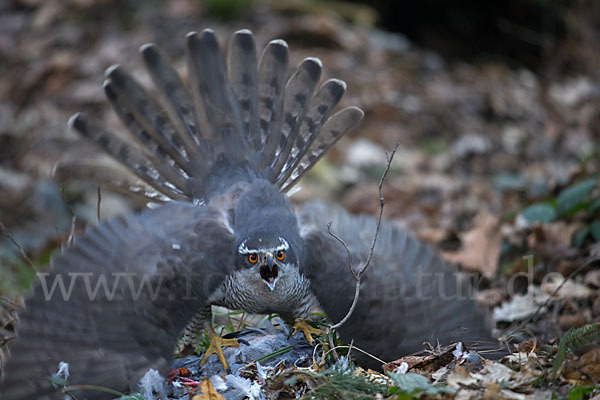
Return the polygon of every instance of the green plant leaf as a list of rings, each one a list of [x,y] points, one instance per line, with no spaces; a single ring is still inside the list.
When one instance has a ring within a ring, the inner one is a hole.
[[[407,373],[403,374],[399,373],[392,373],[388,372],[388,374],[398,388],[395,392],[398,394],[398,398],[408,398],[415,396],[418,398],[421,394],[454,393],[454,391],[444,386],[435,386],[424,376],[414,373]]]
[[[48,379],[51,382],[59,386],[63,387],[67,387],[68,385],[68,381],[65,379],[55,376],[49,376]]]
[[[539,204],[534,204],[526,208],[522,213],[523,217],[530,223],[539,222],[544,223],[548,223],[556,219],[557,215],[556,211],[554,207],[547,203],[537,203]]]
[[[593,214],[594,214],[599,211],[600,211],[600,198],[593,200],[587,208],[588,213]]]
[[[587,226],[580,229],[573,234],[572,239],[572,245],[575,247],[581,248],[584,244],[586,239],[588,236],[590,232],[590,230],[589,226]]]
[[[594,391],[595,387],[593,386],[575,386],[570,389],[568,399],[571,400],[580,400],[587,396]]]
[[[573,211],[582,204],[588,195],[597,185],[597,179],[593,178],[589,178],[574,184],[566,188],[560,192],[557,198],[557,209],[560,215],[568,214]]]

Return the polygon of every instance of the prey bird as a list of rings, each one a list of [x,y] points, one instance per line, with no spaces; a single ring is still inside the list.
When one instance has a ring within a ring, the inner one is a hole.
[[[214,305],[256,313],[277,313],[312,340],[314,332],[306,322],[313,307],[320,306],[334,323],[344,318],[354,299],[355,281],[348,267],[360,268],[369,256],[377,221],[369,216],[352,216],[340,207],[317,202],[294,207],[286,193],[347,132],[361,120],[364,114],[357,106],[334,111],[347,88],[344,82],[333,78],[320,84],[322,65],[318,58],[305,58],[288,78],[288,45],[282,40],[271,41],[258,58],[252,33],[242,29],[231,37],[225,58],[212,30],[188,33],[186,41],[188,77],[184,81],[155,44],[143,45],[139,51],[155,86],[150,93],[117,65],[107,69],[104,89],[108,99],[130,134],[129,142],[80,113],[70,119],[71,129],[97,144],[138,178],[132,183],[104,170],[65,165],[57,167],[56,174],[94,180],[160,206],[99,223],[52,258],[50,272],[41,274],[19,317],[18,338],[12,345],[0,389],[3,400],[64,398],[47,378],[57,370],[60,361],[69,362],[71,391],[80,398],[102,398],[107,393],[87,390],[78,384],[102,386],[125,392],[137,391],[139,380],[151,367],[165,375],[180,337],[190,344],[203,329],[209,329],[212,350],[222,357],[221,344],[230,344],[210,330],[210,308]],[[342,339],[387,362],[422,349],[423,341],[492,340],[482,315],[452,267],[446,266],[435,250],[412,237],[409,233],[382,221],[369,268],[361,280],[361,293],[352,316],[338,329]],[[366,367],[381,368],[376,360],[358,354],[356,361]]]

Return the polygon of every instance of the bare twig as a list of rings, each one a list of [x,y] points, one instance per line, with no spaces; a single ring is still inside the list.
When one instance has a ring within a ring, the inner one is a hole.
[[[65,184],[61,185],[61,196],[64,204],[66,205],[69,212],[71,216],[71,225],[69,233],[67,240],[67,246],[71,246],[73,244],[75,231],[76,217],[74,213],[70,203],[67,201],[66,197],[65,188]]]
[[[25,250],[21,244],[11,235],[8,232],[4,224],[0,220],[0,235],[3,235],[18,249],[19,253],[25,262],[31,267],[33,271],[37,272],[37,269],[35,265],[27,255]]]
[[[102,186],[98,185],[97,190],[97,219],[99,223],[101,219],[101,204],[102,198],[101,191],[101,187]]]
[[[345,242],[337,235],[333,232],[332,232],[331,228],[332,222],[329,222],[327,225],[328,233],[338,241],[340,242],[345,249],[346,253],[347,253],[348,263],[348,267],[352,275],[354,276],[355,280],[359,280],[360,279],[352,267],[351,260],[351,254],[349,249]]]
[[[371,354],[366,351],[359,348],[353,345],[339,345],[341,346],[337,346],[333,347],[323,355],[324,359],[330,352],[335,352],[336,349],[343,349],[356,350],[360,352],[382,364],[385,364],[386,362]]]
[[[526,324],[536,319],[539,315],[542,309],[546,307],[549,303],[560,290],[565,283],[584,269],[594,262],[600,261],[600,258],[596,257],[589,257],[586,261],[569,274],[553,291],[547,299],[543,303],[539,305],[534,314],[533,314],[525,320],[516,328],[510,332],[503,336],[506,341],[516,333],[524,328]]]
[[[392,151],[387,158],[387,162],[386,167],[381,177],[378,188],[379,190],[379,199],[380,205],[379,210],[379,214],[374,235],[366,262],[358,272],[355,272],[351,264],[351,254],[349,249],[344,240],[331,231],[331,222],[327,226],[329,234],[342,244],[347,253],[348,259],[348,267],[353,276],[356,281],[354,298],[349,310],[342,320],[330,327],[328,334],[329,342],[335,358],[339,359],[335,348],[332,331],[341,327],[352,315],[356,307],[360,294],[361,278],[371,263],[378,237],[382,220],[385,202],[382,191],[385,180],[390,169],[395,154],[400,144],[396,143]]]
[[[333,235],[345,248],[348,254],[349,266],[356,281],[355,294],[352,305],[344,318],[340,321],[332,326],[331,329],[336,329],[342,326],[351,316],[356,306],[360,293],[360,285],[362,276],[369,266],[373,256],[379,233],[382,220],[385,202],[382,191],[384,182],[391,167],[391,163],[399,145],[397,142],[392,151],[388,157],[386,166],[379,183],[379,199],[380,203],[379,212],[376,228],[368,256],[367,260],[361,269],[356,273],[354,272],[350,263],[351,257],[348,247],[340,237]]]
[[[73,244],[74,240],[75,231],[76,217],[73,215],[72,214],[71,221],[71,225],[69,233],[67,240],[67,245],[70,246]]]

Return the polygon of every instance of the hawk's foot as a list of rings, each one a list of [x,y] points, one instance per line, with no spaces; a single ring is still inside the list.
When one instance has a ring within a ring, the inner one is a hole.
[[[301,320],[295,320],[290,336],[300,331],[302,332],[312,347],[314,345],[315,339],[313,338],[313,334],[317,336],[322,335],[323,331],[310,325],[307,321]]]
[[[222,347],[226,346],[235,347],[239,347],[240,344],[237,339],[225,339],[215,334],[211,335],[210,344],[203,357],[199,365],[202,366],[208,361],[208,357],[212,354],[217,354],[226,372],[229,374],[232,373],[227,363],[223,353]]]

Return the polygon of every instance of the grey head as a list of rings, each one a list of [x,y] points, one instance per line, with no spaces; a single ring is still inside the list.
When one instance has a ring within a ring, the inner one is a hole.
[[[274,291],[279,280],[284,277],[286,272],[291,273],[295,269],[298,275],[299,261],[303,254],[303,242],[299,233],[298,222],[292,210],[288,196],[280,192],[276,186],[265,180],[258,179],[252,182],[240,197],[234,212],[234,230],[236,234],[236,241],[234,265],[239,269],[255,271],[255,277],[259,277],[270,291]]]
[[[281,234],[276,230],[270,231],[258,230],[239,240],[234,252],[234,271],[228,279],[222,299],[226,307],[262,314],[277,313],[286,320],[290,321],[296,318],[305,318],[309,313],[312,301],[309,282],[300,272],[299,266],[302,261],[302,245],[290,237]]]
[[[236,260],[234,265],[239,268],[247,270],[251,274],[245,276],[256,284],[262,283],[271,291],[275,290],[280,279],[285,282],[291,275],[295,276],[298,272],[298,260],[295,250],[285,238],[274,232],[264,232],[257,232],[242,240],[237,247],[236,252]]]
[[[225,287],[225,296],[220,296],[225,306],[255,313],[278,313],[283,316],[296,317],[304,312],[309,285],[307,280],[300,274],[300,267],[305,253],[304,242],[300,236],[297,218],[292,210],[288,196],[280,192],[278,187],[265,180],[258,179],[250,183],[239,197],[232,216],[233,228],[235,235],[235,244],[232,250],[232,263],[234,270]]]

